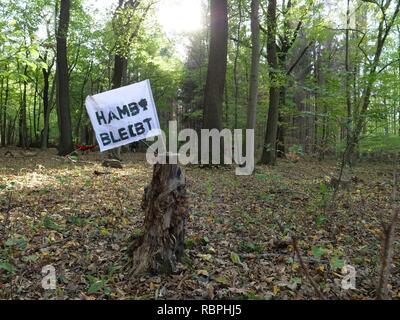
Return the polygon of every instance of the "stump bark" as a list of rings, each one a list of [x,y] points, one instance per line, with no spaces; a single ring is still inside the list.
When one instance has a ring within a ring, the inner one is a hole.
[[[146,273],[169,274],[175,271],[177,263],[183,255],[184,251],[185,222],[188,215],[188,204],[185,183],[185,178],[184,173],[178,165],[174,164],[155,164],[153,171],[153,175],[151,183],[145,190],[142,202],[142,208],[145,212],[144,229],[143,234],[132,242],[130,248],[132,256],[132,275],[138,275]]]

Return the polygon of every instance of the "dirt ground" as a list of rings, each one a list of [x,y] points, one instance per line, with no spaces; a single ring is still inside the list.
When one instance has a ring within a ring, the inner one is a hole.
[[[283,160],[274,168],[258,166],[254,175],[247,177],[236,176],[233,168],[202,169],[195,166],[185,167],[191,211],[187,226],[186,255],[172,276],[146,276],[135,278],[128,276],[129,258],[126,253],[129,237],[140,232],[144,217],[140,207],[144,188],[150,181],[152,169],[146,162],[143,154],[124,154],[124,169],[106,169],[101,166],[102,155],[95,153],[72,159],[57,157],[55,149],[47,152],[0,149],[0,299],[274,299],[318,299],[317,295],[299,262],[290,240],[292,235],[297,236],[299,250],[309,273],[327,299],[374,299],[380,264],[382,222],[392,215],[394,205],[391,199],[393,174],[400,171],[399,165],[363,163],[349,174],[350,183],[338,193],[335,203],[330,205],[332,191],[328,182],[337,172],[336,163],[302,159],[298,164]],[[400,300],[400,245],[397,231],[389,290],[391,297]],[[42,285],[42,267],[53,265],[57,276],[57,290],[43,290]],[[345,276],[342,272],[343,265],[351,265],[355,269],[356,289],[344,290],[341,285]]]

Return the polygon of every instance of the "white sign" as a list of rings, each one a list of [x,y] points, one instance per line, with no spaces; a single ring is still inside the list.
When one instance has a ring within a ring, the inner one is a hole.
[[[151,137],[161,135],[161,130],[155,104],[151,89],[149,79],[141,82],[102,93],[92,96],[88,96],[86,100],[86,108],[93,126],[101,152],[112,149]]]

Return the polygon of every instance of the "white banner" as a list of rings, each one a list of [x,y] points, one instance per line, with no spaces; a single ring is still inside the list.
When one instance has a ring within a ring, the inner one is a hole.
[[[106,151],[112,149],[151,137],[161,135],[161,130],[154,100],[151,89],[149,79],[141,82],[91,96],[86,97],[86,108],[95,131],[97,140],[101,151]]]

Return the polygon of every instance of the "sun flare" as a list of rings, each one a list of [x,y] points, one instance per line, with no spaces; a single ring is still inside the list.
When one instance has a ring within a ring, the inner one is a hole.
[[[176,34],[189,32],[193,32],[199,30],[202,26],[203,22],[202,15],[202,0],[165,0],[160,3],[158,10],[158,18],[161,25],[164,30],[167,34]]]

